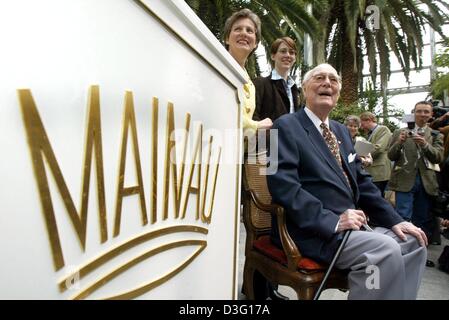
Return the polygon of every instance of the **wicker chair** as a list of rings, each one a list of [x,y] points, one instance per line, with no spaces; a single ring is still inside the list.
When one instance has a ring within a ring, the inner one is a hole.
[[[251,301],[256,298],[255,286],[260,275],[274,285],[283,285],[291,287],[296,291],[298,299],[311,300],[319,286],[326,270],[326,266],[302,256],[298,248],[289,235],[286,226],[286,218],[282,207],[272,203],[267,185],[265,172],[267,159],[265,152],[248,158],[243,167],[243,219],[246,231],[245,259],[243,281],[243,292]],[[331,273],[325,288],[347,289],[347,272],[336,270]],[[278,222],[282,245],[281,249],[272,244],[270,239],[271,215],[275,215]]]

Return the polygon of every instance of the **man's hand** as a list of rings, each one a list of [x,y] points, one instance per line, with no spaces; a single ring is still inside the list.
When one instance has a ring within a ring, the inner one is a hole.
[[[427,246],[428,242],[426,235],[422,230],[411,223],[409,222],[404,222],[406,221],[393,225],[392,230],[398,237],[404,241],[408,240],[405,234],[409,234],[417,238],[418,241],[421,246]]]
[[[270,118],[266,118],[257,122],[259,123],[257,125],[258,129],[269,129],[271,128],[273,124],[271,119]]]
[[[449,219],[445,219],[441,221],[441,226],[444,227],[448,227],[449,229]]]
[[[367,222],[366,217],[363,211],[362,210],[348,209],[342,213],[339,217],[339,221],[337,229],[337,233],[341,232],[348,229],[356,230],[360,230],[361,226]]]
[[[438,119],[439,121],[443,121],[449,118],[449,112],[447,112],[439,118]]]
[[[424,137],[425,136],[417,135],[413,135],[412,138],[415,143],[420,146],[423,147],[427,144],[427,142]]]
[[[367,167],[371,165],[373,163],[373,159],[371,155],[371,154],[366,155],[368,156],[360,156],[360,157],[363,167]]]

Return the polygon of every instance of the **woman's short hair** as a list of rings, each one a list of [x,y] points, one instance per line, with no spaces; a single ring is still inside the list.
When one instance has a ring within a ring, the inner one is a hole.
[[[223,38],[225,45],[225,46],[228,51],[228,46],[226,42],[229,38],[229,36],[231,32],[232,27],[236,21],[243,18],[247,18],[251,20],[254,24],[255,25],[256,43],[257,45],[260,41],[261,37],[261,22],[259,17],[253,12],[249,9],[245,8],[233,13],[226,21],[224,27]]]
[[[297,52],[297,49],[295,41],[289,37],[286,36],[286,37],[277,38],[272,44],[270,50],[271,54],[276,54],[281,44],[284,43],[291,49]]]
[[[359,128],[361,125],[361,121],[359,117],[355,115],[350,115],[346,117],[344,121],[344,125],[346,125],[346,126],[351,123],[355,123]]]

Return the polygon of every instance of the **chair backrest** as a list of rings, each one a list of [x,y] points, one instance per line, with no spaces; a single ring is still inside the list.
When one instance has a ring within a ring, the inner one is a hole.
[[[242,173],[243,191],[243,220],[247,234],[246,239],[245,252],[244,281],[243,290],[248,299],[254,299],[261,295],[256,288],[260,288],[259,280],[266,279],[271,283],[289,286],[295,290],[299,299],[312,299],[316,292],[324,275],[326,267],[312,260],[302,256],[297,246],[288,233],[286,225],[286,216],[282,207],[272,203],[272,199],[268,189],[266,175],[268,155],[264,152],[248,156],[244,163]],[[326,287],[347,288],[347,280],[346,276],[333,271]],[[277,220],[282,248],[276,247],[270,240],[272,214]]]
[[[271,204],[272,199],[267,186],[266,174],[267,156],[266,152],[248,155],[243,167],[242,176],[243,174],[243,186],[245,190],[244,198],[248,201],[244,201],[244,219],[247,219],[249,224],[250,230],[255,233],[255,238],[263,234],[268,234],[271,228],[271,213],[262,210],[256,207],[253,201],[249,200],[250,195],[247,191],[252,190],[263,203]]]

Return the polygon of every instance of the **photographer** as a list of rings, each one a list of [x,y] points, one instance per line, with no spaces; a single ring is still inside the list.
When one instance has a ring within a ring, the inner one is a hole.
[[[439,217],[443,218],[449,215],[447,208],[448,204],[449,186],[449,108],[437,106],[434,103],[433,111],[434,119],[430,124],[430,128],[437,130],[444,135],[444,142],[443,144],[444,148],[443,159],[440,165],[440,171],[437,175],[438,185],[439,183],[440,194],[433,204],[432,212],[435,217],[434,223],[435,227],[434,233],[430,239],[429,243],[440,244],[441,242],[441,238],[438,227],[440,218]]]
[[[390,160],[395,161],[388,187],[396,193],[396,210],[405,220],[410,220],[416,225],[424,230],[428,237],[432,234],[432,220],[430,212],[431,197],[438,195],[438,185],[435,171],[436,169],[435,164],[439,164],[443,159],[443,136],[437,131],[430,128],[427,124],[432,115],[432,105],[430,102],[422,101],[416,104],[414,110],[415,125],[413,130],[410,125],[408,129],[399,129],[394,132],[388,153]],[[428,265],[433,265],[430,261]]]
[[[444,160],[448,157],[449,153],[449,138],[448,140],[449,132],[449,109],[441,107],[433,107],[434,120],[430,123],[430,127],[435,130],[437,130],[444,135]]]
[[[434,105],[432,109],[433,116],[434,117],[430,119],[431,124],[429,125],[434,129],[438,129],[445,126],[449,125],[449,107],[441,106],[436,106]]]

